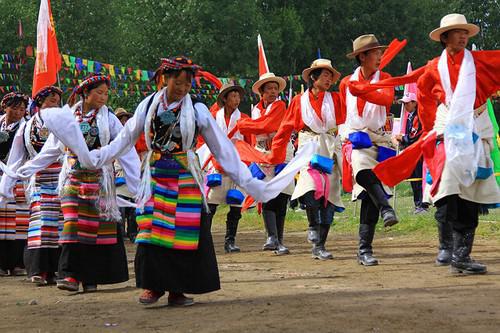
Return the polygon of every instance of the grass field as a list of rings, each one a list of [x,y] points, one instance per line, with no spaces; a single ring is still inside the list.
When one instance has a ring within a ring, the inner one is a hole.
[[[415,215],[411,188],[408,182],[397,186],[396,211],[401,223],[393,227],[385,230],[387,236],[396,235],[411,235],[417,237],[428,237],[436,234],[436,223],[434,217],[435,208],[431,207],[428,213]],[[356,235],[359,222],[359,204],[352,202],[350,194],[344,194],[342,197],[346,210],[342,213],[335,213],[333,233],[348,234]],[[480,216],[480,223],[477,233],[478,236],[486,239],[500,239],[500,209],[493,209],[486,215]],[[289,209],[287,214],[286,223],[286,231],[305,231],[307,228],[307,220],[305,211],[294,211]],[[255,209],[251,209],[244,213],[240,225],[239,230],[245,230],[249,231],[263,229],[262,219]],[[218,210],[214,220],[214,231],[224,227],[225,219],[225,214],[229,210],[222,205]],[[377,227],[379,231],[384,229],[382,223],[379,223]],[[393,198],[389,201],[393,205]]]

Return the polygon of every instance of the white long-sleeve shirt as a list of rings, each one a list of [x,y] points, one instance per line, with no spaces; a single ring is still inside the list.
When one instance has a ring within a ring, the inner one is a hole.
[[[83,168],[94,169],[97,162],[91,160],[90,153],[78,123],[75,118],[73,111],[67,104],[62,108],[52,108],[44,109],[40,116],[51,133],[39,154],[34,158],[26,163],[17,170],[17,175],[21,178],[28,178],[35,173],[45,168],[56,161],[62,153],[62,147],[65,146],[69,148],[71,152],[78,156],[78,159]],[[130,192],[135,194],[140,180],[140,159],[135,149],[132,145],[125,153],[117,158],[125,171],[126,182]],[[111,141],[117,137],[123,127],[121,123],[115,115],[110,112],[106,109],[98,112],[109,112],[108,117],[109,135]],[[100,144],[105,145],[105,141]],[[104,164],[112,163],[111,161]]]
[[[194,103],[195,119],[199,132],[203,137],[212,154],[224,169],[226,174],[239,186],[245,191],[259,201],[265,202],[275,197],[280,191],[275,193],[266,189],[266,183],[253,178],[248,168],[241,160],[233,144],[221,130],[205,105],[201,103]],[[108,145],[98,150],[92,151],[90,155],[92,161],[99,160],[97,167],[103,164],[108,163],[122,154],[133,146],[141,134],[144,132],[145,124],[148,113],[153,111],[151,107],[147,108],[151,96],[141,102],[133,116],[125,125],[123,129],[113,141]],[[173,102],[168,108],[174,108],[179,105]]]

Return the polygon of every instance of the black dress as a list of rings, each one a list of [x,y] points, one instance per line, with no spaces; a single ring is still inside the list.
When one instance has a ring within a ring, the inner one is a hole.
[[[159,292],[164,291],[180,293],[199,294],[220,290],[220,282],[218,268],[211,232],[211,217],[202,207],[198,250],[176,250],[151,244],[139,243],[137,249],[135,261],[136,284],[138,288],[148,289]],[[176,142],[178,147],[182,147],[179,122],[177,121],[169,125],[161,122],[159,117],[154,116],[152,124],[152,131],[155,135],[152,146],[156,149],[160,148],[156,138],[161,137],[169,130],[173,133],[171,141]],[[178,121],[180,110],[172,110]],[[179,148],[169,150],[175,153]],[[196,142],[197,132],[193,141]]]
[[[26,239],[20,240],[5,240],[1,234],[0,237],[0,269],[5,270],[3,271],[11,270],[15,268],[24,268],[23,252],[27,242]],[[15,127],[8,131],[9,137],[6,141],[0,143],[0,160],[6,162],[8,158],[9,154],[16,132],[19,127],[19,122]],[[6,218],[5,216],[0,218]]]

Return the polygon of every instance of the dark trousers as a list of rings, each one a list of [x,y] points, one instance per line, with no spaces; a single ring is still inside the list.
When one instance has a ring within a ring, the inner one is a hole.
[[[371,196],[366,195],[362,200],[361,198],[360,220],[360,224],[364,224],[373,226],[376,225],[379,219],[379,210],[373,201],[370,197]]]
[[[286,214],[289,201],[291,196],[287,194],[280,193],[277,197],[271,200],[266,203],[263,203],[262,208],[263,212],[262,214],[266,228],[267,233],[269,237],[277,237],[279,242],[283,242],[284,232],[284,226],[286,218]]]
[[[461,198],[457,195],[450,195],[439,200],[434,204],[437,208],[436,215],[436,220],[445,220],[450,223],[454,231],[461,233],[461,234],[475,230],[478,226],[479,204]]]
[[[428,205],[422,202],[423,194],[422,184],[422,180],[417,180],[419,181],[412,181],[410,182],[412,189],[414,201],[415,208],[422,207],[427,209]],[[412,173],[411,178],[422,178],[423,176],[423,160],[421,159],[417,164],[415,169],[414,169]]]
[[[277,197],[265,203],[263,203],[262,208],[264,210],[272,211],[276,214],[276,218],[277,222],[282,220],[284,222],[286,215],[288,204],[290,197],[290,195],[282,193],[280,193]]]
[[[230,209],[226,216],[226,230],[225,241],[227,242],[234,243],[236,237],[238,225],[240,220],[242,216],[241,211],[241,207],[235,206],[230,206]],[[209,204],[210,212],[210,220],[212,219],[216,212],[218,205],[216,204]]]
[[[126,227],[126,234],[131,241],[134,242],[138,232],[138,227],[136,221],[136,209],[132,207],[120,207],[119,209],[122,217],[123,225],[123,229],[124,231]]]
[[[314,198],[314,191],[309,191],[299,198],[299,202],[304,205],[306,209],[315,210],[319,211],[319,224],[331,225],[333,222],[335,210],[335,206],[328,201],[325,207],[324,201],[324,197],[317,199]],[[309,222],[312,227],[311,222],[310,220]]]

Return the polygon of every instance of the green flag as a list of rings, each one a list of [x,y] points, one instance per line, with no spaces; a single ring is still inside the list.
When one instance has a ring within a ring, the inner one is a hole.
[[[488,99],[487,102],[488,113],[494,129],[495,136],[493,139],[493,148],[491,154],[491,158],[494,164],[494,173],[496,174],[500,173],[500,152],[498,144],[498,138],[499,126],[496,119],[492,103],[490,99]],[[496,175],[497,184],[499,184],[500,186],[500,175]]]

